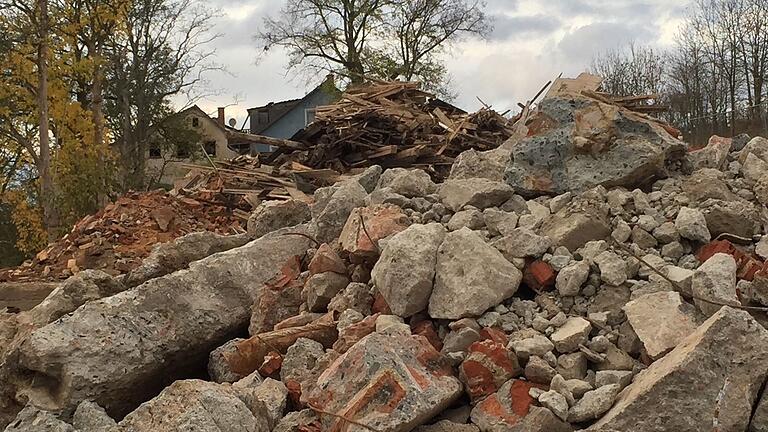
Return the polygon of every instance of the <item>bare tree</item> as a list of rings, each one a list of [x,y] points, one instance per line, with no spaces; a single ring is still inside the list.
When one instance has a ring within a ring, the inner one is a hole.
[[[446,80],[445,68],[439,56],[453,44],[468,36],[486,36],[492,28],[484,12],[485,1],[476,0],[288,0],[279,17],[265,19],[263,27],[255,37],[265,51],[279,46],[289,53],[289,69],[327,70],[349,77],[352,82],[360,82],[366,74],[382,78],[402,77],[407,80],[420,79],[433,82]]]
[[[617,95],[660,94],[664,92],[665,78],[665,56],[651,47],[637,45],[631,43],[625,47],[610,50],[599,54],[593,58],[590,71],[604,78],[602,86],[604,91]]]
[[[161,123],[171,112],[169,98],[176,96],[186,97],[190,104],[204,95],[207,73],[222,68],[215,61],[215,51],[212,44],[220,35],[212,31],[213,21],[218,13],[193,0],[135,0],[127,18],[125,37],[114,40],[106,52],[109,57],[108,82],[106,102],[108,117],[123,167],[123,188],[143,189],[146,185],[146,158],[149,150],[152,126]]]

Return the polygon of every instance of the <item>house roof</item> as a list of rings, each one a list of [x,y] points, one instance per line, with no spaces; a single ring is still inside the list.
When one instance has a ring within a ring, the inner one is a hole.
[[[199,114],[202,118],[206,119],[213,124],[218,128],[227,133],[225,126],[221,125],[217,119],[211,117],[196,104],[172,115],[174,116],[182,116],[193,112]]]
[[[261,106],[248,109],[249,114],[250,116],[251,111],[267,108],[273,109],[278,112],[274,119],[270,118],[269,122],[263,125],[258,125],[254,126],[253,116],[251,114],[251,126],[250,133],[255,134],[259,134],[269,128],[276,123],[302,102],[323,89],[323,88],[330,79],[332,84],[334,79],[333,75],[329,75],[326,80],[302,98],[270,103],[266,105]]]

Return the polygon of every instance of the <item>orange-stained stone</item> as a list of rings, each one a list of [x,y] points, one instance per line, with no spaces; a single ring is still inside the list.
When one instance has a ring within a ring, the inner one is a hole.
[[[509,379],[522,373],[516,355],[509,351],[504,344],[489,340],[484,340],[472,344],[469,348],[469,354],[459,367],[459,375],[466,388],[467,392],[473,400],[478,400],[495,392]]]
[[[443,344],[438,335],[432,322],[433,321],[426,320],[425,321],[421,321],[416,324],[412,326],[412,334],[419,335],[425,337],[436,350],[442,350]]]
[[[311,275],[328,272],[332,272],[340,274],[346,274],[346,266],[344,262],[328,244],[323,243],[317,250],[309,265],[309,270]]]
[[[523,281],[531,288],[536,291],[540,291],[554,286],[556,277],[556,273],[550,264],[540,260],[536,260],[525,266],[523,274]]]

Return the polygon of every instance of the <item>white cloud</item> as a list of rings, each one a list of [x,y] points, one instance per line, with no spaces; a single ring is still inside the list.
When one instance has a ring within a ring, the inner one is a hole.
[[[562,73],[567,76],[573,76],[586,69],[594,56],[601,51],[632,40],[664,47],[671,46],[688,2],[683,0],[554,0],[545,2],[538,0],[488,0],[488,14],[496,19],[496,28],[490,41],[470,40],[457,44],[445,58],[457,94],[457,105],[471,111],[481,106],[477,96],[501,111],[508,109],[517,110],[516,104],[533,96],[544,83]],[[218,72],[209,77],[213,87],[223,90],[218,96],[207,98],[198,104],[212,114],[217,107],[233,103],[237,97],[241,99],[238,105],[227,108],[227,115],[237,117],[240,125],[245,119],[247,108],[275,101],[300,97],[315,85],[286,72],[286,56],[284,52],[272,51],[256,64],[258,52],[252,38],[265,15],[278,13],[283,2],[276,0],[214,0],[223,14],[217,29],[225,35],[217,43],[218,59],[233,76]]]

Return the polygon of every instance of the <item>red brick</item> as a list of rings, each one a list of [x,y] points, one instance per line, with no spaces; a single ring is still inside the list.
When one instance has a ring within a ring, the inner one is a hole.
[[[379,313],[383,315],[388,315],[392,314],[391,310],[386,300],[381,293],[377,291],[374,297],[374,301],[371,307],[373,313]]]
[[[507,380],[521,373],[521,369],[514,353],[510,352],[504,344],[489,340],[472,343],[469,349],[469,354],[459,367],[459,376],[465,386],[467,392],[474,401],[496,392]]]
[[[412,326],[412,334],[419,335],[425,337],[436,350],[441,351],[443,344],[437,333],[433,323],[429,320],[425,320],[417,323]]]
[[[492,327],[487,327],[482,329],[481,329],[479,333],[483,341],[484,340],[490,340],[501,344],[506,346],[508,342],[508,338],[504,331],[498,328]]]
[[[350,257],[359,260],[378,256],[379,251],[377,245],[380,240],[404,230],[409,226],[409,220],[399,207],[388,205],[378,205],[370,207],[359,208],[352,211],[340,235],[339,241],[344,252],[350,253]],[[360,223],[362,218],[364,225]]]
[[[340,332],[337,340],[333,346],[334,350],[340,353],[344,353],[356,343],[362,339],[375,331],[375,324],[376,320],[380,314],[376,313],[377,314],[367,317],[361,321],[347,327]]]
[[[755,274],[765,266],[765,263],[750,255],[734,245],[730,241],[724,240],[715,240],[701,247],[696,255],[698,260],[703,263],[717,253],[724,253],[733,256],[737,266],[737,278],[752,281]]]
[[[523,275],[523,281],[532,289],[536,291],[541,291],[554,286],[556,277],[556,273],[550,264],[540,260],[535,260],[526,266]]]
[[[477,425],[483,430],[502,430],[504,426],[509,427],[515,426],[527,415],[534,400],[528,393],[532,387],[545,388],[544,386],[516,379],[512,379],[503,384],[499,391],[489,396],[478,403],[472,411],[471,415],[473,423]]]
[[[282,365],[283,359],[282,355],[278,352],[272,351],[265,356],[264,361],[258,370],[259,374],[263,377],[275,377],[277,373],[281,369]]]
[[[309,270],[311,275],[328,272],[332,272],[340,274],[346,274],[346,266],[344,262],[328,244],[324,243],[318,248],[309,265]]]

